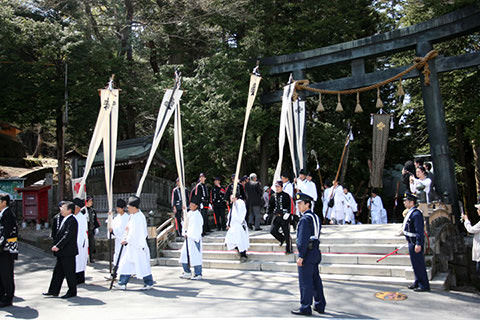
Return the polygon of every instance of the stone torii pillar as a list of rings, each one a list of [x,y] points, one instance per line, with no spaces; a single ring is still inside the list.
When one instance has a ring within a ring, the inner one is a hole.
[[[424,110],[426,115],[427,130],[431,153],[433,161],[435,178],[434,181],[437,193],[443,198],[444,194],[448,193],[448,199],[458,220],[460,217],[460,212],[458,200],[458,194],[453,161],[449,149],[444,107],[440,91],[436,66],[436,59],[433,59],[428,62],[430,71],[430,85],[425,85],[425,76],[420,72],[420,80],[422,88],[422,94]],[[434,48],[430,42],[425,41],[423,42],[417,42],[416,51],[417,56],[424,56]]]

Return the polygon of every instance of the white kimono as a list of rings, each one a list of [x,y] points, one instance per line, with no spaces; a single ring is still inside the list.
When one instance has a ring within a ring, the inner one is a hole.
[[[287,193],[288,195],[289,193],[289,196],[293,198],[294,192],[293,184],[289,181],[283,185],[283,191]],[[275,189],[274,187],[273,189]]]
[[[386,211],[383,206],[383,204],[381,199],[378,195],[374,198],[370,197],[367,202],[367,206],[370,207],[372,224],[386,224],[387,222],[387,216]]]
[[[414,179],[412,184],[411,182],[410,185],[410,191],[415,194],[417,194],[419,190],[418,189],[419,185],[423,185],[424,186],[424,190],[423,190],[426,194],[426,198],[427,202],[430,202],[429,196],[431,188],[432,182],[433,181],[429,178],[426,178],[422,180],[420,179]]]
[[[130,216],[128,213],[124,213],[123,215],[117,214],[113,220],[112,223],[113,236],[115,237],[115,244],[113,262],[115,265],[117,262],[118,255],[121,247],[121,244],[127,224],[128,224]]]
[[[323,193],[322,199],[323,207],[322,209],[324,218],[331,219],[331,213],[332,209],[328,207],[328,201],[329,203],[331,193],[333,189],[334,188],[330,187],[326,189],[325,189]],[[327,210],[328,208],[328,212]]]
[[[345,221],[345,212],[344,210],[345,196],[343,192],[343,187],[339,185],[336,188],[332,189],[334,193],[334,205],[330,210],[332,211],[331,215],[331,219],[335,219],[338,222]]]
[[[246,251],[249,247],[249,241],[248,228],[246,222],[245,223],[246,209],[245,202],[239,198],[232,206],[227,219],[229,228],[226,235],[225,240],[226,245],[228,250],[232,250],[237,247],[240,252]]]
[[[187,242],[188,244],[188,254],[190,258],[190,265],[195,266],[202,265],[202,242],[203,222],[203,218],[201,214],[198,210],[193,211],[187,211],[187,216],[188,226],[183,225],[182,233],[187,236],[187,237],[182,247],[179,262],[183,264],[188,264],[187,251]]]
[[[85,215],[80,212],[74,216],[76,219],[78,224],[77,245],[78,249],[78,253],[75,258],[76,266],[76,273],[85,271],[86,269],[88,258],[88,250],[89,246],[87,230],[88,230],[88,224]]]
[[[350,223],[355,224],[355,217],[354,213],[358,210],[357,204],[353,196],[349,191],[345,196],[344,208],[345,216],[345,221]]]
[[[127,243],[122,252],[122,256],[120,258],[118,273],[121,275],[136,275],[137,278],[141,279],[151,274],[150,259],[150,254],[146,239],[147,239],[147,226],[146,219],[143,213],[139,210],[136,214],[130,214],[130,218],[128,223],[126,232],[124,234],[123,238]]]

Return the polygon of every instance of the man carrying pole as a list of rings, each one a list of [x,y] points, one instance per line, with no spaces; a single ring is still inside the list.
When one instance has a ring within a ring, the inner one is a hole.
[[[184,271],[179,278],[195,280],[202,280],[202,241],[203,219],[201,214],[198,210],[199,204],[198,198],[195,197],[190,200],[190,209],[187,213],[188,216],[186,220],[189,223],[184,225],[183,232],[185,239],[182,247],[179,261],[182,265]],[[191,265],[194,269],[194,274],[191,273]]]

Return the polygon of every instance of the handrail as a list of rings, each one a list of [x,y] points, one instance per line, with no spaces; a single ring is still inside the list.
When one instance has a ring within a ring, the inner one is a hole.
[[[173,222],[173,217],[172,217],[168,219],[163,223],[156,229],[157,234],[159,234],[168,224],[172,224]]]

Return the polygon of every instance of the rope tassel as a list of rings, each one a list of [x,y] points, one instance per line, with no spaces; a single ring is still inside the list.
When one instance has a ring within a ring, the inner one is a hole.
[[[337,106],[335,110],[337,112],[342,112],[344,111],[341,103],[340,93],[338,93],[338,99]]]
[[[380,96],[380,88],[377,88],[377,96],[376,107],[379,109],[383,108],[383,106],[384,106]]]
[[[356,106],[354,112],[357,113],[362,113],[363,111],[363,110],[360,104],[360,99],[359,92],[357,92],[357,101]]]
[[[402,78],[400,78],[399,81],[399,83],[397,87],[397,91],[396,95],[399,97],[401,97],[405,95],[404,88],[403,90],[402,83]]]
[[[322,96],[320,92],[319,97],[319,101],[316,111],[319,112],[324,112],[325,110],[325,109],[322,102]]]

